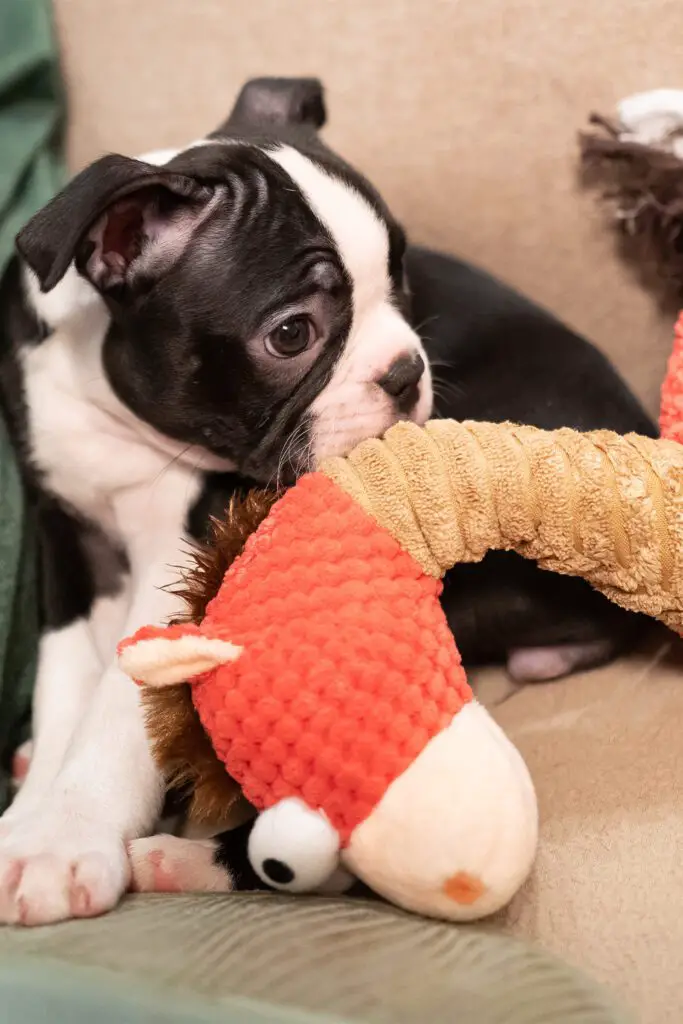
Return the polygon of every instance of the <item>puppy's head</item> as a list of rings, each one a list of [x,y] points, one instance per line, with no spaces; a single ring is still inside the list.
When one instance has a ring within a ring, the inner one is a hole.
[[[100,292],[112,316],[102,355],[104,369],[117,395],[136,415],[162,433],[190,445],[198,445],[233,462],[242,472],[267,483],[278,473],[288,478],[323,456],[345,452],[361,439],[381,434],[399,417],[425,421],[431,410],[431,383],[422,344],[406,318],[407,295],[403,275],[404,234],[370,184],[323,145],[316,132],[324,120],[323,90],[316,80],[258,80],[245,86],[229,119],[215,134],[161,163],[107,155],[80,173],[17,237],[18,248],[45,292],[57,287],[71,263]]]

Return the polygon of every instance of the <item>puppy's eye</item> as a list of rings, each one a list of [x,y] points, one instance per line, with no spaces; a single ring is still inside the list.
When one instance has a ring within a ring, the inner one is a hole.
[[[289,358],[304,352],[315,340],[315,328],[310,318],[302,315],[297,315],[289,318],[272,331],[266,338],[265,345],[270,354],[279,358]]]

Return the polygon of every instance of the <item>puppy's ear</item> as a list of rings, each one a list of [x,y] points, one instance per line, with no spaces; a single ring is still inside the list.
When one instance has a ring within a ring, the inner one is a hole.
[[[276,126],[298,125],[307,126],[316,131],[325,125],[326,113],[323,84],[316,78],[277,78],[265,77],[250,80],[243,86],[232,111],[226,122],[217,130],[216,134],[224,134],[242,126],[267,129]]]
[[[50,291],[62,278],[71,262],[103,293],[131,284],[140,273],[153,278],[172,265],[185,249],[195,229],[204,218],[214,192],[188,176],[167,172],[163,168],[118,155],[110,155],[102,158],[85,169],[28,222],[16,239],[18,251],[38,278],[42,291]]]

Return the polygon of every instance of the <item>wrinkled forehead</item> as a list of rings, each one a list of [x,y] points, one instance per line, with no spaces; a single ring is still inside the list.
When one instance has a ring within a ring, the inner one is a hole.
[[[305,153],[292,146],[274,142],[257,144],[236,139],[218,139],[199,143],[174,157],[168,164],[169,168],[204,180],[226,184],[231,193],[233,226],[251,230],[253,240],[257,245],[256,228],[259,221],[272,233],[280,234],[294,246],[308,240],[313,244],[317,234],[334,248],[353,286],[354,305],[358,311],[366,304],[389,296],[391,290],[390,269],[390,228],[380,202],[364,180],[345,165],[319,154]]]
[[[354,287],[354,305],[358,311],[367,303],[388,297],[391,289],[389,273],[389,236],[388,225],[378,210],[351,180],[291,147],[282,146],[272,150],[269,157],[283,168],[297,185],[317,217],[329,232]]]

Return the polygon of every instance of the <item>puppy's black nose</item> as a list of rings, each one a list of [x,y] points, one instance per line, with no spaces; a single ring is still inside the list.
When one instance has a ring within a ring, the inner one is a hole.
[[[399,411],[407,413],[415,406],[419,396],[418,384],[423,375],[425,368],[425,363],[421,356],[419,354],[410,356],[401,356],[390,366],[388,370],[377,382],[382,389],[390,396],[395,399],[396,405]]]

